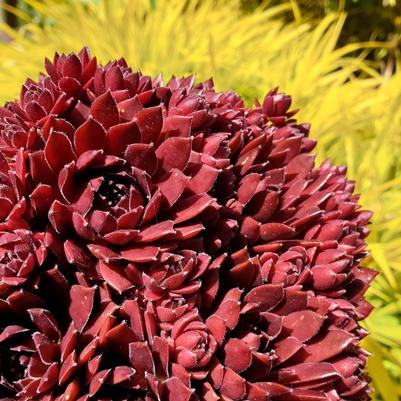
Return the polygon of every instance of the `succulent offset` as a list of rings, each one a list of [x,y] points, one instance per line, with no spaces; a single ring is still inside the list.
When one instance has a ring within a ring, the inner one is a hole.
[[[353,185],[345,176],[346,169],[326,162],[316,168],[311,152],[316,142],[308,137],[309,125],[297,123],[290,108],[291,98],[273,90],[251,108],[234,92],[215,92],[212,81],[194,85],[194,77],[173,78],[167,83],[132,71],[122,59],[101,67],[85,48],[77,55],[57,55],[45,64],[47,75],[23,84],[20,100],[6,104],[0,111],[0,399],[57,401],[100,400],[193,401],[197,400],[304,401],[366,400],[369,396],[368,379],[363,371],[368,355],[358,344],[367,333],[358,324],[372,309],[363,297],[376,273],[359,264],[366,254],[365,238],[371,213],[359,208]]]

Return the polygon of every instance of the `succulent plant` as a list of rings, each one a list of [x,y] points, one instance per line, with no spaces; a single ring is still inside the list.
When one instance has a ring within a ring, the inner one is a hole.
[[[367,333],[358,324],[372,309],[363,297],[376,273],[359,265],[366,253],[367,224],[372,214],[359,208],[353,184],[345,178],[346,169],[326,162],[316,168],[311,152],[316,142],[308,137],[309,125],[296,123],[290,97],[273,90],[251,108],[234,92],[215,92],[212,80],[196,85],[193,77],[173,78],[167,83],[132,71],[123,59],[100,66],[85,47],[79,54],[57,55],[44,63],[48,75],[41,75],[38,82],[26,80],[19,100],[6,104],[0,111],[0,395],[5,400],[100,400],[193,401],[197,400],[304,401],[366,400],[369,394],[368,377],[363,373],[368,354],[358,344]]]

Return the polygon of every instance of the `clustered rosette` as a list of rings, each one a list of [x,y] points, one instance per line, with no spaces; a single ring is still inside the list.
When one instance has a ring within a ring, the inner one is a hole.
[[[123,59],[100,66],[85,48],[78,54],[62,55],[46,61],[47,76],[41,75],[38,82],[28,80],[22,87],[20,100],[6,104],[0,112],[0,400],[83,401],[87,400],[206,401],[228,400],[273,401],[361,401],[369,398],[368,377],[363,373],[368,354],[358,344],[367,333],[358,324],[372,309],[362,297],[376,273],[359,265],[366,254],[365,243],[371,214],[358,206],[353,183],[345,178],[345,169],[326,162],[315,168],[308,124],[298,124],[290,110],[291,98],[273,90],[251,108],[235,92],[215,92],[212,80],[196,85],[193,77],[171,79],[167,84],[131,70]]]

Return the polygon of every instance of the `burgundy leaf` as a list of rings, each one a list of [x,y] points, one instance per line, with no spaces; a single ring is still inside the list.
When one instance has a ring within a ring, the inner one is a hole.
[[[156,153],[160,168],[164,171],[168,172],[175,168],[182,171],[186,166],[188,162],[190,156],[191,148],[191,140],[188,138],[172,137],[167,139],[157,148]]]
[[[71,287],[70,294],[71,301],[69,309],[69,313],[74,324],[76,330],[80,332],[84,329],[90,317],[93,308],[95,291],[95,287],[84,287],[79,285],[75,285]]]
[[[98,121],[106,130],[115,125],[119,123],[119,114],[118,110],[117,105],[109,90],[102,95],[95,99],[90,108],[90,112],[94,119]]]
[[[60,132],[53,131],[50,135],[45,147],[44,152],[45,158],[51,169],[56,173],[57,173],[67,164],[75,159],[75,155],[70,141],[66,135]]]
[[[80,126],[75,132],[74,141],[76,152],[78,156],[82,155],[85,151],[103,149],[106,137],[106,132],[100,123],[93,119],[94,118],[90,118]]]

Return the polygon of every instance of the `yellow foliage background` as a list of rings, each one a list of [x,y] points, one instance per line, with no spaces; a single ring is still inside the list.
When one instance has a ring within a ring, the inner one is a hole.
[[[368,295],[376,309],[364,324],[371,333],[363,345],[373,354],[367,367],[375,389],[373,400],[396,401],[401,397],[401,112],[401,71],[382,75],[364,58],[371,48],[386,47],[385,43],[364,43],[336,47],[346,15],[330,14],[314,27],[301,20],[295,1],[276,7],[262,6],[251,13],[243,13],[237,0],[208,0],[194,1],[172,0],[89,0],[54,1],[24,0],[27,4],[37,10],[42,17],[37,21],[17,10],[19,17],[27,22],[18,32],[3,24],[0,28],[12,38],[11,43],[0,42],[0,102],[15,98],[26,77],[36,78],[46,56],[51,57],[55,51],[64,52],[76,51],[85,45],[103,62],[124,56],[130,65],[152,75],[162,72],[166,79],[172,74],[181,75],[196,73],[198,81],[213,76],[218,89],[234,89],[250,101],[255,97],[262,99],[267,90],[276,86],[293,97],[295,107],[300,108],[299,120],[312,123],[312,136],[319,139],[318,160],[330,158],[336,163],[347,164],[349,177],[356,180],[363,207],[375,211],[368,242],[372,256],[364,262],[383,273],[376,279]],[[282,23],[282,14],[294,11],[294,23]]]

